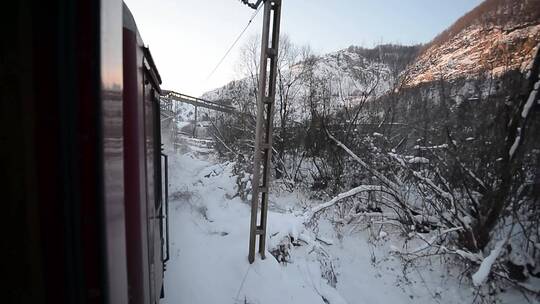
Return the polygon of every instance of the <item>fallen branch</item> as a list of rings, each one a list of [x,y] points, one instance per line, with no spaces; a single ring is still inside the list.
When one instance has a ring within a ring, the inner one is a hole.
[[[360,158],[346,146],[332,135],[330,133],[328,130],[326,130],[328,137],[333,140],[336,144],[344,150],[357,162],[365,169],[368,171],[378,179],[391,190],[397,195],[400,191],[398,185],[391,181],[382,174],[369,166]]]
[[[472,275],[472,279],[474,286],[478,287],[484,284],[487,280],[493,266],[497,259],[501,253],[504,246],[507,242],[507,240],[502,240],[496,243],[494,248],[487,257],[483,259],[478,270]]]
[[[403,193],[401,192],[402,186],[397,184],[389,179],[378,171],[372,168],[340,141],[337,139],[326,129],[326,132],[329,138],[333,140],[336,144],[344,150],[358,163],[365,169],[369,172],[382,183],[386,187],[382,187],[376,191],[381,191],[386,193],[390,195],[395,199],[399,206],[404,212],[410,222],[414,223],[415,221],[413,213],[412,214],[411,209],[406,203],[406,199],[403,197]]]
[[[310,222],[315,215],[319,212],[325,209],[334,205],[338,202],[344,199],[355,195],[362,192],[373,191],[383,191],[384,187],[380,186],[370,185],[362,185],[345,192],[341,193],[329,201],[325,203],[316,206],[310,209],[304,213],[304,223]]]
[[[360,212],[354,214],[345,216],[343,219],[337,221],[337,223],[344,224],[348,224],[352,222],[354,220],[358,218],[364,218],[362,217],[370,218],[374,218],[378,217],[383,218],[386,220],[394,220],[399,221],[399,217],[396,214],[392,213],[370,212]]]

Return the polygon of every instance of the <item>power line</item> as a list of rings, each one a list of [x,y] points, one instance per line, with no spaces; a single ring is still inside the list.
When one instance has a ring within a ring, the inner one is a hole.
[[[252,15],[248,22],[244,28],[240,33],[238,36],[224,55],[206,79],[207,82],[212,76],[225,59],[248,28],[260,10],[263,6],[264,5],[260,5]]]
[[[253,9],[257,9],[259,6],[259,4],[264,0],[259,0],[255,3],[250,3],[249,0],[241,0],[242,3],[248,6]]]

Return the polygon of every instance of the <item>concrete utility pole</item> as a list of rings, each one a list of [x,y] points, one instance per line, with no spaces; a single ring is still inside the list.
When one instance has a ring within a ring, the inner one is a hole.
[[[266,0],[264,4],[264,13],[261,52],[260,67],[257,102],[257,118],[252,182],[251,215],[250,229],[249,252],[248,259],[250,263],[253,263],[255,256],[256,237],[259,236],[259,254],[263,260],[265,257],[265,243],[267,222],[268,200],[271,172],[272,144],[272,134],[278,54],[280,25],[281,0]],[[258,213],[260,203],[260,216]]]
[[[195,118],[194,121],[193,132],[192,137],[195,138],[196,138],[196,131],[198,120],[197,121],[198,112],[198,108],[199,107],[195,106],[194,117]]]

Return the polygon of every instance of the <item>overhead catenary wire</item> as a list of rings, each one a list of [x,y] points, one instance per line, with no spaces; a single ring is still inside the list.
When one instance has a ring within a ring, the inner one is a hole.
[[[253,9],[257,9],[259,6],[259,4],[264,0],[257,0],[257,2],[255,3],[250,3],[249,0],[241,0],[242,3],[248,6]]]
[[[243,35],[249,27],[258,14],[260,10],[264,5],[259,5],[259,6],[254,13],[253,13],[245,27],[243,29],[223,56],[206,79],[207,82],[213,75],[226,58]]]

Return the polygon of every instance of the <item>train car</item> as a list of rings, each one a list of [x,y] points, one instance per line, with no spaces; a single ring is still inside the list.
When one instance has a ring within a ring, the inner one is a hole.
[[[150,52],[141,38],[134,19],[128,8],[124,4],[123,31],[123,94],[124,112],[124,171],[126,214],[128,261],[128,279],[132,303],[147,303],[144,299],[150,299],[151,303],[157,303],[163,294],[163,278],[164,264],[168,258],[168,246],[165,242],[169,237],[164,235],[164,230],[168,225],[164,223],[166,208],[162,191],[161,150],[160,113],[161,79]]]
[[[1,10],[3,20],[0,69],[2,101],[0,111],[0,171],[3,176],[1,198],[5,213],[2,243],[2,274],[8,283],[4,285],[3,303],[158,303],[163,293],[163,276],[168,253],[166,156],[161,153],[159,101],[161,78],[148,48],[144,46],[133,17],[121,0],[82,1],[60,0],[43,1],[22,0],[11,3],[13,8]]]

